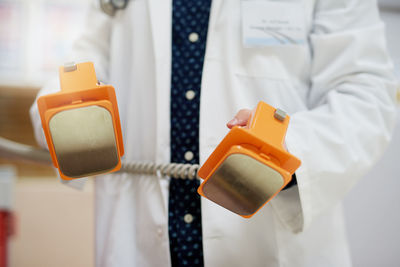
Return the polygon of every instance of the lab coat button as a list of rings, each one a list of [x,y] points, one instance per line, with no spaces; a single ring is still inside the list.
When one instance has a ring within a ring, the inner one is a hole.
[[[194,155],[192,151],[187,151],[184,155],[185,160],[187,161],[191,161],[194,157]]]
[[[191,214],[186,214],[184,217],[184,219],[185,223],[189,224],[192,223],[194,218],[193,217]]]
[[[163,231],[161,227],[158,227],[157,230],[157,234],[158,236],[162,236],[163,235]]]
[[[193,32],[191,33],[190,33],[188,38],[190,42],[191,42],[193,43],[198,41],[199,39],[199,35],[197,33]]]
[[[188,90],[185,95],[187,100],[191,100],[194,99],[195,95],[195,92],[192,90]]]

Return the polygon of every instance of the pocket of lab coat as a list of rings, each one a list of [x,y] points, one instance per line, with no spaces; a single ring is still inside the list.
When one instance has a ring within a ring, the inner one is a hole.
[[[236,63],[232,69],[238,90],[243,91],[255,98],[251,103],[256,103],[262,99],[271,105],[286,109],[287,113],[306,109],[306,99],[309,88],[300,77],[295,77],[293,73],[301,73],[304,68],[308,68],[309,64],[308,60],[310,51],[308,45],[298,46],[286,46],[257,47],[247,48],[241,46],[238,59],[234,61]]]

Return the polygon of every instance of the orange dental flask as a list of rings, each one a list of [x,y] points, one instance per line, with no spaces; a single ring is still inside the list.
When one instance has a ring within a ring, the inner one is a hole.
[[[95,73],[93,63],[88,62],[79,64],[70,63],[59,68],[61,91],[56,93],[39,97],[37,101],[43,129],[54,166],[58,168],[61,178],[67,180],[116,171],[121,168],[121,157],[124,153],[120,121],[115,92],[113,87],[109,85],[99,85]]]
[[[295,171],[301,164],[300,160],[286,151],[284,147],[284,140],[290,117],[284,112],[270,106],[261,101],[257,107],[255,113],[245,128],[235,126],[225,137],[198,171],[198,176],[205,179],[198,189],[199,194],[225,208],[246,218],[250,218],[289,183]]]

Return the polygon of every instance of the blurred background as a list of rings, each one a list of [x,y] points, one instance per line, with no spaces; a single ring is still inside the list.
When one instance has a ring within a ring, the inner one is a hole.
[[[51,167],[13,161],[0,156],[0,210],[12,210],[14,218],[7,221],[15,226],[9,239],[9,267],[47,267],[62,266],[87,267],[94,266],[94,215],[93,188],[91,182],[86,186],[83,192],[61,185]],[[0,136],[18,142],[36,146],[28,112],[39,89],[49,77],[56,77],[59,65],[63,65],[63,59],[68,52],[72,42],[78,35],[84,20],[84,15],[90,1],[86,0],[0,0]],[[5,191],[13,190],[13,195],[7,195]],[[2,234],[0,229],[0,244]]]
[[[51,167],[15,161],[0,156],[0,229],[3,215],[2,211],[12,211],[15,216],[8,220],[14,226],[9,241],[9,266],[28,266],[32,267],[61,266],[94,266],[93,187],[92,180],[88,183],[83,191],[77,191],[60,184]],[[30,121],[28,111],[39,89],[49,77],[54,77],[73,41],[79,33],[90,0],[0,0],[0,136],[22,143],[36,146]],[[359,267],[379,266],[386,267],[400,267],[400,232],[397,228],[400,224],[400,181],[399,177],[400,169],[398,162],[400,143],[400,118],[392,144],[378,164],[353,190],[345,200],[345,210],[347,217],[347,225],[354,266]],[[383,20],[387,23],[388,45],[395,63],[396,73],[400,79],[400,0],[383,0],[379,2]],[[0,231],[0,243],[5,234]]]

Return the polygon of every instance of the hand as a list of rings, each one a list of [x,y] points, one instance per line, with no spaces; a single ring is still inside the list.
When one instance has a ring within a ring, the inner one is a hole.
[[[239,110],[237,114],[234,117],[234,118],[227,123],[227,127],[230,129],[231,129],[235,126],[239,126],[243,127],[247,125],[248,121],[251,119],[254,114],[256,110],[256,108],[252,109],[254,110],[247,109],[243,109]],[[286,148],[286,143],[285,141],[283,145],[286,151],[288,151],[287,146]]]
[[[227,123],[227,127],[230,129],[231,129],[235,126],[246,126],[251,117],[255,110],[245,109],[241,109],[234,117],[232,120]]]

